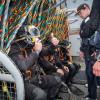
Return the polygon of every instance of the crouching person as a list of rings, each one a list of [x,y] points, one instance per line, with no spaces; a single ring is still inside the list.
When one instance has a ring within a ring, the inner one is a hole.
[[[28,40],[24,38],[24,40],[21,36],[21,35],[23,36],[22,32],[23,33],[25,33],[25,31],[21,32],[23,31],[20,32],[20,30],[18,35],[17,33],[16,40],[12,43],[11,48],[9,54],[9,55],[11,58],[15,63],[18,67],[21,72],[22,72],[25,84],[25,100],[47,100],[47,96],[45,92],[40,88],[29,82],[31,81],[27,79],[25,74],[27,70],[31,68],[33,65],[34,67],[34,65],[38,58],[38,56],[42,48],[42,45],[40,41],[38,41],[32,44],[30,40],[29,42]],[[34,48],[34,51],[31,49]]]
[[[57,50],[57,54],[58,54],[56,58],[56,65],[60,67],[61,65],[62,67],[62,68],[64,71],[64,76],[63,80],[68,86],[68,87],[72,93],[79,96],[80,95],[84,95],[84,93],[81,89],[77,88],[74,84],[73,86],[73,79],[75,75],[76,75],[79,70],[81,66],[75,63],[73,63],[70,51],[71,43],[66,40],[63,40],[59,42],[59,47],[58,45],[59,49]]]

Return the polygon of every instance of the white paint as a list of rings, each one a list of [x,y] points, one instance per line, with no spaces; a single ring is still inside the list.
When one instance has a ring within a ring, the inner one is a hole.
[[[70,35],[69,37],[69,41],[70,41],[72,45],[71,48],[71,52],[72,56],[79,56],[80,48],[80,42],[81,40],[79,35],[77,34],[75,35]]]

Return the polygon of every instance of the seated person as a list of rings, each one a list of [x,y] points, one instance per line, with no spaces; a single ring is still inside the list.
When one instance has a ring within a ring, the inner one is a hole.
[[[77,72],[78,72],[81,67],[82,66],[75,64],[77,63],[73,63],[72,58],[70,52],[71,43],[66,40],[64,40],[59,43],[60,47],[60,53],[62,54],[59,54],[63,57],[60,57],[60,60],[63,65],[68,67],[69,71],[69,76],[68,74],[67,82],[71,81],[70,82],[74,79],[73,78]]]
[[[47,100],[47,94],[40,88],[29,82],[30,80],[31,79],[27,79],[26,74],[25,74],[29,68],[30,69],[33,65],[34,67],[34,65],[38,58],[40,52],[42,48],[42,46],[41,42],[35,42],[35,44],[33,43],[29,44],[29,42],[25,37],[23,40],[24,35],[23,37],[23,32],[25,35],[25,31],[24,30],[20,30],[17,35],[15,40],[12,44],[10,50],[9,55],[11,58],[15,63],[16,64],[23,75],[24,80],[25,84],[25,100]],[[32,50],[34,47],[34,53]]]

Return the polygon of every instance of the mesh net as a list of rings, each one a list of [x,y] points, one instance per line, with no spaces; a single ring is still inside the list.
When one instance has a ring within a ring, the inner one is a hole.
[[[16,86],[15,83],[6,81],[0,80],[0,100],[17,100]],[[0,65],[0,74],[10,74],[11,75],[8,71],[4,66]]]

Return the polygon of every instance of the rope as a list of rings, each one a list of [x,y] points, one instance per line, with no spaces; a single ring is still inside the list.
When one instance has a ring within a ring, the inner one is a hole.
[[[30,8],[28,9],[26,9],[26,11],[23,16],[23,17],[19,22],[19,23],[16,27],[15,31],[13,32],[13,36],[11,38],[8,42],[6,48],[7,49],[8,49],[11,43],[15,37],[20,27],[21,27],[29,13],[32,9],[36,3],[38,1],[36,0],[32,3],[32,4]]]
[[[10,1],[11,0],[7,0],[6,6],[4,14],[3,27],[3,32],[1,36],[1,49],[3,49],[4,42],[4,38],[6,26],[8,16],[8,12]]]
[[[62,0],[56,4],[55,5],[55,0],[40,0],[37,2],[36,3],[32,9],[34,10],[30,12],[29,15],[28,15],[27,14],[30,6],[32,5],[32,1],[31,3],[30,0],[21,0],[17,3],[19,4],[17,5],[13,8],[11,10],[12,13],[10,14],[11,18],[10,16],[9,20],[13,20],[12,21],[8,23],[9,27],[9,32],[6,32],[8,33],[4,35],[4,39],[3,40],[7,43],[4,43],[8,45],[6,45],[6,49],[8,48],[13,40],[19,29],[22,23],[24,23],[26,18],[23,18],[27,15],[28,16],[28,23],[29,25],[30,23],[35,25],[38,26],[38,27],[41,31],[42,34],[48,34],[53,30],[48,31],[48,21],[49,17],[53,16],[51,15],[55,16],[54,13],[55,13],[54,8],[58,7],[61,4],[65,2],[65,0]],[[62,26],[59,24],[63,22],[60,22],[60,21],[56,23],[54,22],[53,21],[54,20],[50,19],[52,22],[53,23],[55,23],[57,27],[58,27]],[[54,28],[53,31],[56,32],[60,30],[60,28],[58,29],[59,28]],[[45,36],[46,35],[42,35],[41,37]],[[49,8],[46,7],[48,6]]]

